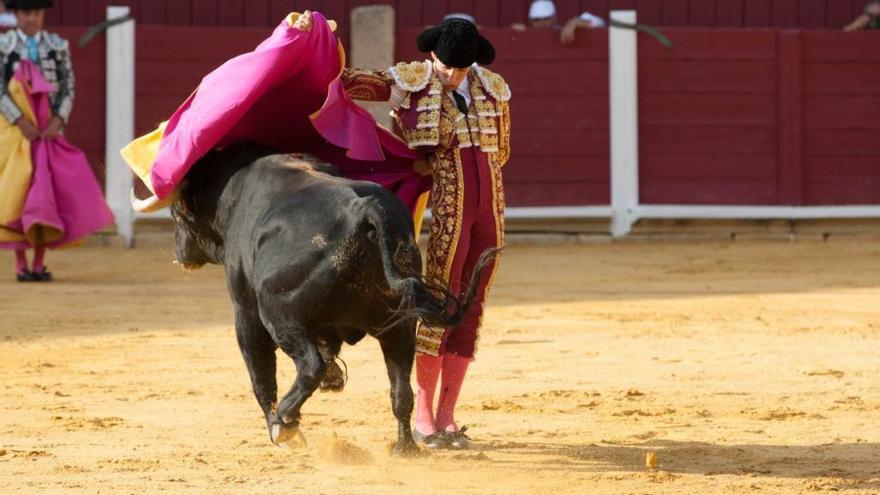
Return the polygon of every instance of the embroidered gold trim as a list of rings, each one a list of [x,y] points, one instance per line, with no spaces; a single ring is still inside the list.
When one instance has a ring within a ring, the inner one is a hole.
[[[419,99],[417,109],[419,112],[427,110],[438,110],[440,107],[441,99],[441,95],[434,96],[426,96]]]
[[[496,126],[496,119],[487,117],[479,117],[479,125],[482,132],[487,133],[497,133]]]
[[[402,62],[397,64],[388,70],[394,79],[397,86],[404,91],[415,92],[423,90],[428,84],[433,76],[432,63],[429,59],[421,62],[412,62],[408,63]]]
[[[441,327],[433,327],[426,325],[422,322],[418,322],[416,332],[416,352],[436,357],[439,356],[439,350],[442,343],[442,338],[445,332],[445,328]]]
[[[434,181],[432,192],[434,211],[429,240],[427,267],[427,280],[448,284],[456,249],[460,235],[463,211],[463,190],[464,186],[461,160],[459,150],[454,148],[436,153],[432,162]]]
[[[485,68],[475,65],[474,70],[481,81],[484,88],[498,101],[508,101],[511,97],[511,92],[509,87],[501,76]]]
[[[394,83],[392,79],[385,71],[373,71],[354,68],[347,68],[343,70],[342,79],[346,91],[354,100],[371,101],[387,101],[390,96],[390,92],[389,85]]]
[[[504,166],[507,162],[510,156],[511,149],[510,144],[510,137],[511,129],[509,103],[505,102],[499,102],[500,117],[499,134],[499,147],[497,161],[499,168]]]
[[[439,127],[440,115],[439,111],[435,112],[431,112],[423,113],[419,114],[418,118],[417,129],[426,128],[430,128]]]

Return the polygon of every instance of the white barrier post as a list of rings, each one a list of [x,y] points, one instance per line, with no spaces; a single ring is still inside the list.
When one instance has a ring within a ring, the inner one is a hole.
[[[637,34],[634,30],[609,27],[610,114],[611,168],[612,237],[627,236],[636,218],[639,201],[639,169],[638,162],[639,146],[638,139]],[[636,11],[611,11],[610,19],[634,25],[637,20]]]
[[[123,239],[126,249],[133,246],[133,229],[134,213],[129,202],[129,192],[133,184],[131,171],[120,156],[120,150],[134,138],[134,80],[135,31],[134,20],[108,28],[106,35],[106,124],[105,151],[106,175],[105,194],[109,205],[115,216],[117,232]],[[107,19],[111,20],[129,15],[129,7],[112,6],[107,8]]]

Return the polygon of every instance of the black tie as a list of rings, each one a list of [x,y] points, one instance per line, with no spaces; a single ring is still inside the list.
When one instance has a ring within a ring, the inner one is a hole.
[[[461,113],[466,115],[468,112],[468,106],[464,97],[456,91],[453,91],[452,94],[455,101],[457,107]]]

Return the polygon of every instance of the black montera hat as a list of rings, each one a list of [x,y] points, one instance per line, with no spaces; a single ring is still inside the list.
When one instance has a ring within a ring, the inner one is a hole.
[[[471,22],[457,18],[445,19],[440,25],[424,30],[417,38],[418,49],[425,53],[433,51],[444,65],[459,68],[468,68],[475,62],[484,65],[492,64],[495,57],[495,50],[491,42],[479,34],[477,27]]]
[[[48,9],[52,7],[54,3],[54,0],[4,0],[4,4],[7,10],[35,10]]]

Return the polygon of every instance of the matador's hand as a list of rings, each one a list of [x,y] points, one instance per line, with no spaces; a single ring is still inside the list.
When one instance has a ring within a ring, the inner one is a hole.
[[[417,173],[423,176],[431,175],[433,172],[431,165],[427,161],[423,159],[419,159],[414,162],[413,166],[413,170]]]

